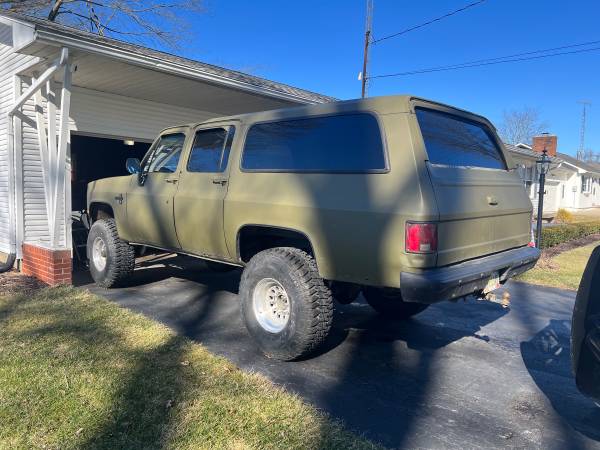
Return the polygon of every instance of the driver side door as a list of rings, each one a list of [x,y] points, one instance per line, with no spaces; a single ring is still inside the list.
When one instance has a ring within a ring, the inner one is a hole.
[[[127,204],[127,221],[135,242],[166,249],[179,249],[179,244],[175,228],[173,212],[173,201],[178,185],[180,173],[179,162],[186,143],[188,128],[177,128],[163,132],[150,149],[141,164],[141,173],[132,178],[126,200]]]
[[[576,383],[580,391],[600,403],[600,245],[593,252],[587,265],[577,294],[573,315],[572,324],[571,354]]]

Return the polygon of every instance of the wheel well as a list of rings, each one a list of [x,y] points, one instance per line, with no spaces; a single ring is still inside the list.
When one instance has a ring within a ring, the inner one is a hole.
[[[294,247],[302,250],[314,257],[314,253],[313,248],[309,239],[305,234],[296,230],[274,227],[249,225],[239,229],[237,241],[239,258],[244,262],[248,262],[253,256],[261,251],[271,248],[280,247]]]
[[[112,208],[110,205],[103,203],[93,203],[90,207],[90,216],[93,222],[99,219],[114,218],[114,213]]]

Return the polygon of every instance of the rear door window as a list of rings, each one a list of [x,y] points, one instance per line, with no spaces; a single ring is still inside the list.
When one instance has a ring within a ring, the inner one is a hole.
[[[386,160],[379,125],[374,116],[365,113],[315,117],[256,124],[251,126],[247,134],[241,165],[243,170],[258,171],[299,172],[355,173],[386,171]]]
[[[455,115],[423,108],[416,108],[416,114],[423,138],[430,163],[448,166],[463,167],[478,167],[492,169],[506,170],[507,168],[502,152],[488,127],[483,124],[471,121]]]

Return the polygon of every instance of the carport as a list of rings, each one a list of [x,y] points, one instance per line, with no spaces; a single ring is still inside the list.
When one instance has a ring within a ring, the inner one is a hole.
[[[1,13],[0,18],[0,137],[0,264],[7,270],[16,260],[19,268],[52,284],[71,281],[72,233],[72,212],[82,208],[85,185],[92,179],[123,174],[126,157],[142,155],[160,130],[174,124],[196,122],[213,117],[334,100],[328,97],[256,77],[91,34],[32,17]]]

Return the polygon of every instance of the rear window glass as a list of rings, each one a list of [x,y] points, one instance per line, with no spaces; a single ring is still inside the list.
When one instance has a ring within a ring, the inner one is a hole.
[[[290,120],[252,125],[247,134],[242,160],[242,169],[258,171],[319,172],[364,172],[386,170],[386,161],[378,121],[368,113],[343,115]]]
[[[430,163],[450,166],[477,167],[506,170],[506,164],[501,151],[492,136],[491,132],[485,125],[474,122],[446,113],[421,108],[417,108],[416,113]]]

